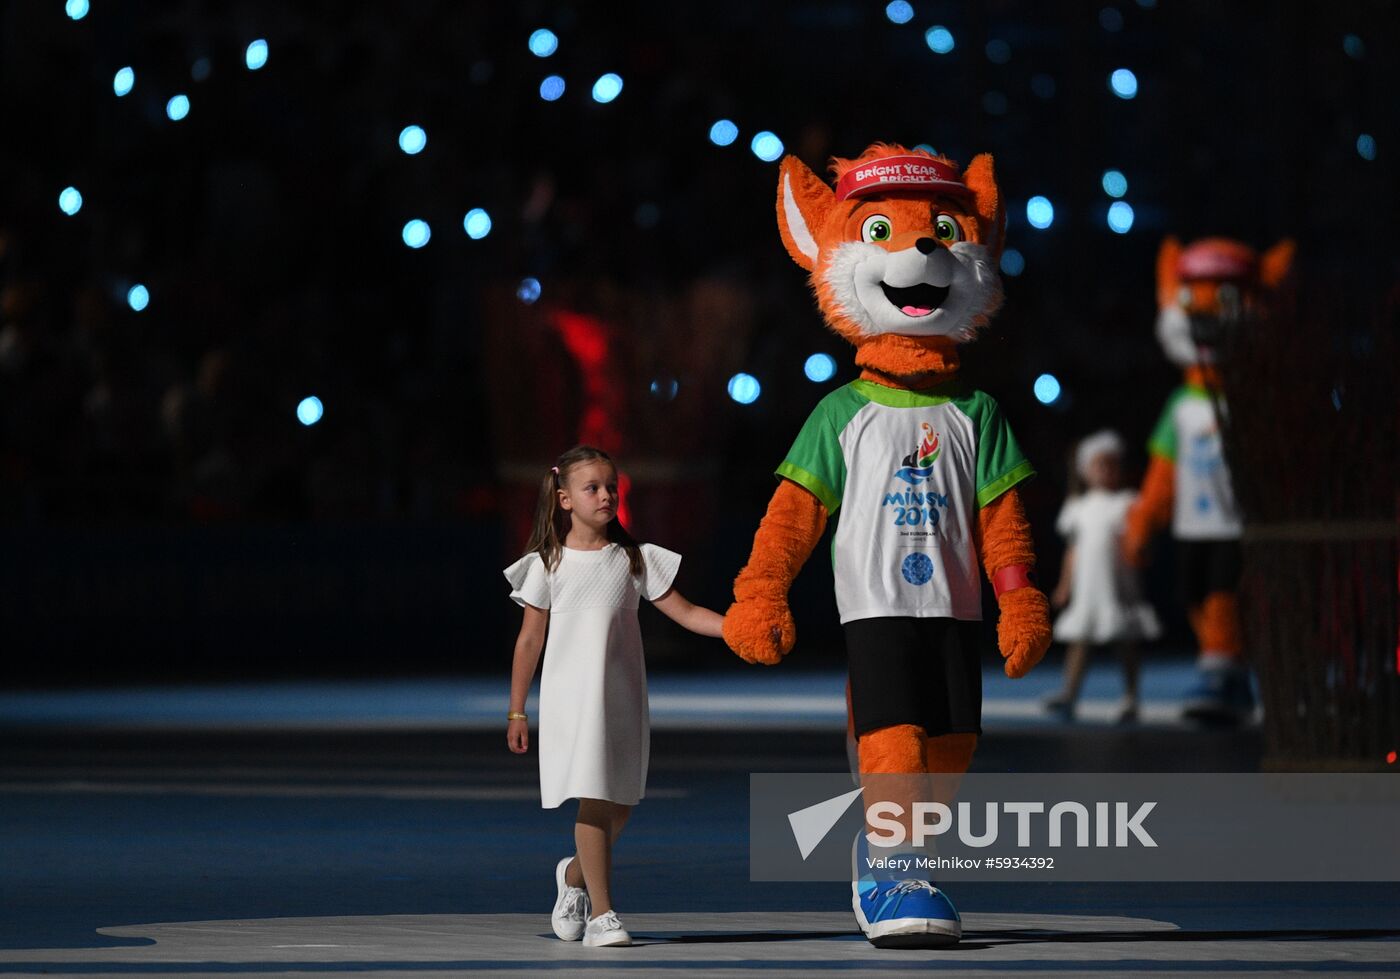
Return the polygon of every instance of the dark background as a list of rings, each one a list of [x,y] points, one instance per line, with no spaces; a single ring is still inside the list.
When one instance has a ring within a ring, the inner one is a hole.
[[[1323,4],[915,2],[910,23],[893,24],[881,3],[562,4],[253,2],[101,3],[75,22],[57,1],[0,3],[0,627],[10,683],[57,683],[253,675],[506,671],[517,615],[498,570],[519,553],[539,474],[568,445],[595,434],[630,474],[633,531],[688,555],[679,585],[691,599],[723,609],[773,484],[769,475],[814,403],[854,374],[847,345],[824,330],[800,272],[782,250],[772,212],[777,170],[747,147],[766,128],[816,170],[879,139],[928,144],[962,163],[991,151],[1009,207],[1008,242],[1025,260],[990,331],[964,352],[965,373],[1000,401],[1041,476],[1025,489],[1046,577],[1053,584],[1062,547],[1052,532],[1074,439],[1109,424],[1127,437],[1132,478],[1140,475],[1144,440],[1178,374],[1155,345],[1153,261],[1162,236],[1232,235],[1262,250],[1286,235],[1298,241],[1299,309],[1316,323],[1317,344],[1366,370],[1364,343],[1397,283],[1395,167],[1398,21],[1386,1]],[[803,640],[792,662],[827,666],[841,659],[826,563],[815,557],[793,593]],[[649,654],[660,664],[704,667],[730,655],[644,611]],[[1137,219],[1126,235],[1111,233],[1100,175],[1121,169]],[[764,385],[751,406],[727,398],[726,378],[743,369]],[[832,354],[839,372],[823,385],[806,380],[802,364],[814,351]],[[1162,552],[1147,573],[1149,593],[1169,608],[1170,565]],[[1030,228],[1024,202],[1039,193],[1055,203],[1052,227]],[[605,70],[625,79],[617,100],[597,105],[588,90]],[[1137,98],[1115,98],[1106,79],[1119,66],[1137,74]],[[474,242],[461,222],[473,206],[491,212],[492,233]],[[1047,407],[1031,395],[1041,372],[1057,375],[1065,394]],[[558,53],[537,59],[526,41],[541,26],[558,33]],[[400,231],[414,217],[433,228],[425,248],[405,248]],[[406,156],[396,138],[409,123],[427,130],[426,150]],[[940,23],[956,37],[952,53],[934,55],[923,32]],[[325,402],[323,421],[299,425],[296,405],[309,394]],[[708,129],[720,117],[740,126],[733,146],[712,145]],[[243,50],[255,37],[268,40],[267,66],[249,72]],[[561,100],[541,101],[539,81],[556,72],[568,81]],[[594,345],[565,342],[571,316],[592,325]],[[137,71],[133,92],[117,99],[111,77],[125,64]],[[174,93],[189,94],[190,116],[172,123],[163,108]],[[83,208],[70,218],[56,204],[66,185],[82,191]],[[124,297],[136,281],[149,287],[150,307],[133,312]],[[1182,621],[1171,617],[1164,649],[1190,644]],[[537,303],[516,298],[525,276],[542,284]],[[1357,152],[1360,134],[1374,137],[1374,160]]]

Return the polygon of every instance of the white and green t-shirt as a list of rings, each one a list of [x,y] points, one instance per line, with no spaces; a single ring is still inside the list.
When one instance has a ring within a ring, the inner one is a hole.
[[[1188,540],[1223,540],[1239,538],[1242,527],[1225,458],[1215,409],[1206,390],[1196,385],[1184,385],[1172,393],[1148,443],[1149,452],[1173,462],[1175,475],[1173,535]]]
[[[975,545],[977,510],[1034,473],[991,396],[953,383],[920,391],[891,388],[859,379],[827,395],[808,419],[776,474],[807,488],[839,519],[833,545],[837,605],[841,622],[885,616],[981,618],[980,569]]]

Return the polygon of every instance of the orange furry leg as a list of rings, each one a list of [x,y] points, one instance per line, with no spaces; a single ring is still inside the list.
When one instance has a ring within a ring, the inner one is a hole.
[[[930,774],[930,800],[951,806],[956,798],[962,777],[969,769],[979,736],[969,733],[957,733],[926,738],[925,755]]]
[[[1243,651],[1243,645],[1240,627],[1237,596],[1233,593],[1221,591],[1208,594],[1200,607],[1198,635],[1203,652],[1231,657],[1238,659]]]
[[[927,740],[922,726],[902,724],[875,729],[858,737],[858,751],[862,785],[866,789],[865,802],[867,807],[877,802],[892,802],[898,804],[903,814],[897,821],[903,826],[906,840],[912,839],[913,802],[927,797],[925,748]]]

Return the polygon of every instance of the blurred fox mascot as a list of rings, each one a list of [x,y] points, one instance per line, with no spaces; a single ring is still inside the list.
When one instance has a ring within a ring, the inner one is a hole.
[[[1206,238],[1185,246],[1170,236],[1162,244],[1157,261],[1158,339],[1169,358],[1184,370],[1184,382],[1170,397],[1149,442],[1149,466],[1124,535],[1124,554],[1132,564],[1142,565],[1148,542],[1157,531],[1171,525],[1178,562],[1177,585],[1198,641],[1198,682],[1183,705],[1186,718],[1206,724],[1240,723],[1253,711],[1254,701],[1243,660],[1236,590],[1241,568],[1240,544],[1241,523],[1219,431],[1220,414],[1226,410],[1217,366],[1233,330],[1256,328],[1277,308],[1290,281],[1295,244],[1284,239],[1261,256],[1246,244],[1223,238]]]
[[[999,606],[998,640],[1008,676],[1021,678],[1041,659],[1051,639],[1047,597],[1033,584],[1034,551],[1017,484],[1033,474],[993,399],[959,380],[957,343],[973,339],[1003,301],[997,263],[1003,247],[1004,209],[990,155],[978,155],[964,172],[943,156],[877,143],[854,160],[834,159],[835,190],[792,155],[781,164],[776,210],[781,237],[793,259],[806,270],[826,325],[853,345],[861,377],[826,396],[811,415],[777,472],[779,484],[756,534],[750,560],[738,575],[723,634],[730,648],[749,662],[773,665],[795,645],[795,625],[787,603],[789,587],[822,536],[829,518],[841,512],[832,549],[837,601],[849,653],[848,705],[861,773],[966,773],[980,733],[981,688],[976,639],[981,615],[981,571],[991,578]],[[873,880],[857,859],[852,904],[867,939],[880,946],[936,947],[960,940],[960,918],[945,894],[925,880]]]

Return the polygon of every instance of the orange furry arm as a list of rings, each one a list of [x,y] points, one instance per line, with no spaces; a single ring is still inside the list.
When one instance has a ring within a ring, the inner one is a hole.
[[[814,495],[790,480],[782,479],[759,526],[749,561],[736,578],[734,586],[735,602],[728,611],[723,622],[723,638],[733,651],[748,662],[775,665],[795,645],[795,626],[787,602],[788,589],[823,534],[828,517],[826,509]]]
[[[1049,604],[1043,592],[1030,584],[999,591],[998,645],[1006,661],[1004,669],[1008,677],[1021,678],[1039,662],[1050,644]],[[1030,528],[1017,491],[1014,487],[980,509],[978,516],[978,550],[989,580],[997,581],[999,573],[1006,569],[1023,568],[1027,574],[1034,567],[1035,557]]]
[[[1153,535],[1171,522],[1174,504],[1175,466],[1173,460],[1152,453],[1138,499],[1127,515],[1122,547],[1125,558],[1134,566],[1142,566],[1147,546]]]

